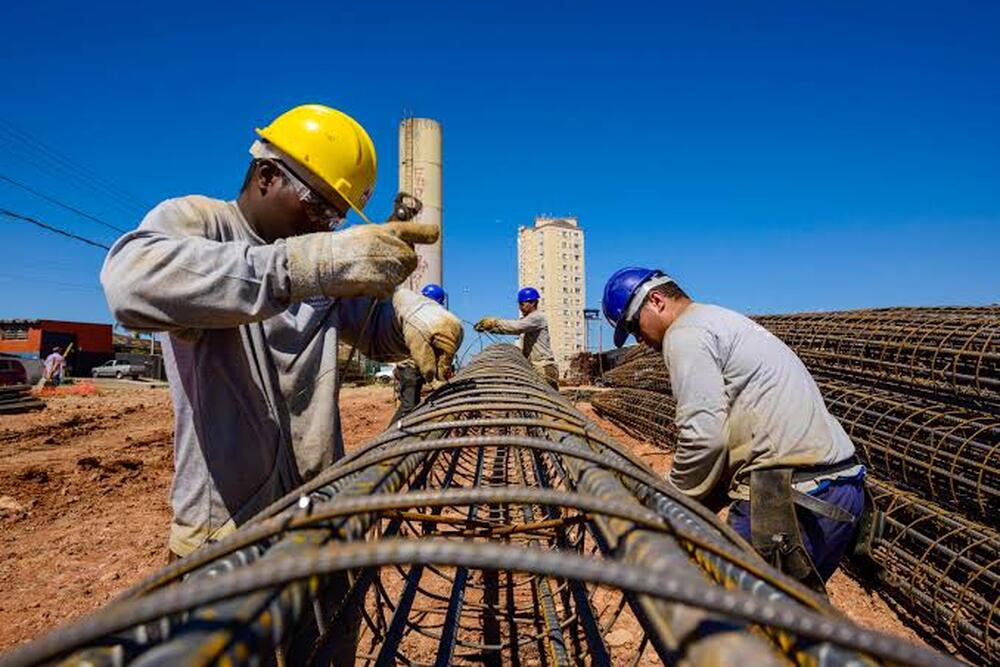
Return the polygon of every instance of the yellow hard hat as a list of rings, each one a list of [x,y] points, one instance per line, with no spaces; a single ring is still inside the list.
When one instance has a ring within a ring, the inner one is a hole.
[[[257,134],[319,179],[321,183],[334,191],[354,209],[363,219],[368,220],[362,211],[371,196],[376,179],[377,159],[374,144],[364,128],[351,117],[335,109],[320,104],[309,104],[296,107],[278,116],[265,128],[256,130]]]

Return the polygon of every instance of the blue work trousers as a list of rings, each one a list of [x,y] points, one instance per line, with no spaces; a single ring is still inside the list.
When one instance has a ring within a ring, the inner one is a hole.
[[[856,479],[845,478],[826,482],[825,487],[811,494],[820,499],[844,509],[855,517],[853,522],[839,522],[816,514],[800,507],[795,507],[803,544],[824,582],[831,576],[854,539],[864,506],[864,478]],[[728,522],[746,541],[751,541],[750,501],[736,501],[730,505]]]

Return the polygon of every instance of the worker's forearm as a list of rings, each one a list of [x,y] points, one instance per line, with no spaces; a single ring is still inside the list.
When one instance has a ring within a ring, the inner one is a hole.
[[[111,249],[101,272],[101,281],[111,310],[118,321],[131,328],[150,330],[202,329],[225,328],[268,318],[286,309],[290,302],[290,280],[287,267],[286,245],[282,242],[257,247],[241,241],[219,242],[195,236],[176,237],[141,228],[122,237]]]
[[[676,424],[678,428],[678,440],[669,477],[672,484],[686,494],[698,499],[707,496],[722,478],[727,464],[726,447],[723,434],[724,414],[721,409],[713,409],[707,406],[695,409],[685,409],[679,406]]]
[[[701,328],[680,327],[669,330],[664,342],[665,361],[669,369],[672,392],[676,401],[675,423],[678,429],[678,442],[669,480],[684,493],[699,499],[708,495],[723,476],[728,462],[725,438],[725,425],[729,408],[715,340],[711,332]]]
[[[372,299],[366,298],[342,299],[339,306],[338,327],[344,340],[357,348],[365,356],[377,361],[398,361],[409,357],[409,352],[403,334],[400,319],[401,313],[397,312],[395,303],[405,302],[405,296],[394,296],[393,299],[378,302],[371,310]],[[416,295],[408,290],[397,290],[397,294],[403,291]]]
[[[544,320],[530,316],[514,320],[508,319],[496,319],[491,330],[495,333],[518,335],[533,331],[538,330],[544,327]]]

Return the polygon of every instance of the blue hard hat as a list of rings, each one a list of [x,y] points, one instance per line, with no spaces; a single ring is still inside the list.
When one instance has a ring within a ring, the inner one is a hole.
[[[526,287],[521,289],[520,289],[517,295],[518,303],[521,303],[540,300],[540,294],[534,287]]]
[[[442,305],[444,305],[446,297],[446,293],[442,287],[438,284],[430,283],[423,287],[421,291],[422,295],[433,300]]]
[[[626,267],[617,271],[610,277],[605,285],[602,306],[605,317],[614,329],[614,343],[616,347],[621,347],[629,336],[628,325],[625,315],[632,299],[642,284],[653,278],[664,276],[662,272],[658,270],[639,267]]]

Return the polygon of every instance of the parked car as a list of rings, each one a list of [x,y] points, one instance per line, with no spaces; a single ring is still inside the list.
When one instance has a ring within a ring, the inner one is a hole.
[[[391,384],[394,380],[394,365],[382,365],[373,377],[374,381],[379,384]]]
[[[120,379],[124,377],[130,377],[133,379],[137,379],[145,373],[145,365],[132,364],[123,360],[112,360],[91,369],[93,378],[104,377],[114,377]]]
[[[17,358],[0,358],[0,385],[22,385],[28,383],[27,373],[24,365]]]
[[[23,368],[26,375],[26,383],[32,385],[37,384],[44,374],[44,361],[36,358],[29,358],[8,354],[0,354],[0,360],[9,360],[13,361],[15,365],[19,364]],[[0,384],[4,384],[1,380]]]

